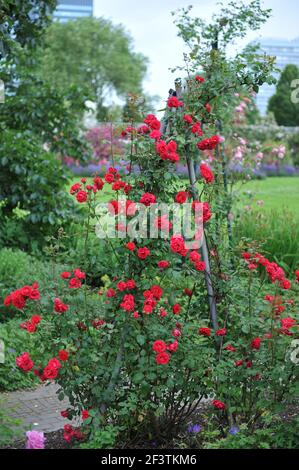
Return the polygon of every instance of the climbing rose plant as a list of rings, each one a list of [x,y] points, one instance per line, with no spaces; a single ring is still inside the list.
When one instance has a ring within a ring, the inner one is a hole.
[[[87,255],[89,241],[104,219],[97,206],[106,187],[113,193],[108,210],[114,218],[119,238],[98,240],[105,248],[106,275],[101,290],[97,292],[89,284],[90,273],[85,269],[86,259],[82,259],[82,266],[69,266],[68,271],[57,273],[52,286],[39,285],[23,286],[6,297],[5,304],[23,312],[24,320],[20,327],[41,338],[39,354],[20,350],[15,364],[26,373],[35,373],[42,382],[55,381],[60,387],[59,398],[68,397],[72,408],[60,412],[66,420],[78,415],[82,418],[82,429],[65,424],[65,439],[69,441],[95,435],[99,429],[113,428],[122,438],[147,437],[170,438],[188,421],[202,400],[207,398],[210,417],[225,431],[230,427],[244,424],[252,429],[270,412],[276,413],[296,395],[297,362],[292,359],[292,341],[298,337],[298,315],[295,309],[295,291],[298,285],[298,273],[290,279],[278,264],[266,258],[254,245],[234,246],[230,237],[228,211],[232,202],[227,190],[226,171],[219,121],[234,105],[233,95],[243,87],[253,89],[266,80],[271,67],[259,60],[254,63],[248,54],[248,69],[242,65],[243,57],[228,61],[215,44],[201,53],[190,56],[201,58],[188,65],[188,79],[185,85],[181,82],[167,100],[163,123],[153,114],[145,117],[143,125],[138,127],[132,121],[121,133],[129,142],[127,176],[122,176],[112,166],[102,178],[95,176],[91,182],[83,178],[70,188],[70,194],[85,211],[84,242]],[[128,228],[141,207],[149,214],[155,204],[175,202],[183,210],[190,203],[195,216],[199,207],[201,229],[195,232],[194,243],[190,244],[183,235],[174,231],[171,216],[157,213],[152,224],[160,231],[157,238],[130,236]],[[206,26],[199,22],[190,23],[186,11],[178,27],[182,36],[189,43],[198,24],[204,31],[204,47],[223,33],[222,42],[226,43],[244,33],[247,24],[255,29],[266,15],[257,6],[259,2],[253,1],[251,7],[257,8],[255,17],[249,8],[233,6],[233,14],[223,21]],[[188,167],[190,183],[179,181],[175,171],[178,162]],[[204,156],[207,151],[215,156],[211,166]],[[197,245],[200,240],[205,242],[209,256]],[[212,287],[212,297],[207,295],[207,286]],[[192,158],[196,161],[194,182]],[[29,305],[31,314],[26,317],[26,310]],[[34,316],[31,303],[37,308]],[[118,217],[126,215],[125,223]]]
[[[236,276],[225,278],[225,288],[229,295],[229,312],[223,299],[217,299],[219,327],[215,330],[211,325],[204,278],[206,268],[199,249],[186,248],[184,237],[171,232],[171,220],[160,219],[160,237],[155,239],[128,238],[125,227],[120,228],[124,235],[121,239],[98,241],[107,245],[107,279],[103,288],[97,293],[86,283],[87,273],[78,267],[59,273],[53,291],[36,283],[31,286],[23,286],[6,297],[4,303],[26,313],[27,304],[35,303],[36,314],[24,320],[20,327],[40,337],[40,350],[38,355],[20,351],[15,364],[26,373],[35,373],[42,382],[55,381],[61,388],[60,397],[67,395],[73,408],[60,412],[67,419],[79,414],[83,420],[83,431],[65,424],[65,440],[80,439],[97,428],[111,423],[128,433],[143,432],[169,436],[190,417],[202,399],[210,396],[210,413],[224,425],[254,423],[264,410],[271,410],[290,397],[295,386],[295,365],[288,354],[292,340],[298,336],[298,322],[291,296],[291,282],[281,267],[251,249],[239,254],[236,264]],[[103,179],[95,176],[90,184],[84,178],[70,188],[70,194],[86,209],[87,221],[85,226],[86,244],[93,229],[90,220],[97,219],[97,203],[105,187],[109,186],[116,196],[110,201],[115,216],[125,210],[129,221],[135,216],[137,203],[144,205],[147,211],[157,201],[164,202],[177,200],[182,207],[191,199],[189,188],[179,191],[180,183],[173,172],[175,162],[183,158],[179,144],[170,137],[151,133],[161,128],[157,117],[147,116],[144,121],[148,127],[143,133],[130,129],[137,151],[131,155],[132,164],[138,162],[144,171],[139,176],[131,175],[123,178],[111,167]],[[213,170],[201,163],[198,176],[202,185],[210,189],[215,183]],[[201,135],[196,138],[196,147],[209,145],[216,149],[219,141],[217,135],[209,137]],[[203,201],[207,207],[203,212],[203,221],[206,234],[214,215],[209,202]],[[182,112],[181,119],[193,143],[192,124]],[[267,283],[267,295],[259,296],[262,283]],[[163,235],[164,224],[170,231],[170,240]],[[127,195],[126,205],[122,205],[118,196]]]

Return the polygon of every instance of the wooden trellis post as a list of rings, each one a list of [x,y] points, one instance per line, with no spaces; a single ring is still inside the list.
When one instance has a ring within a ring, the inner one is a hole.
[[[209,258],[209,254],[204,229],[203,234],[201,250],[202,258],[205,264],[205,280],[208,298],[210,317],[211,323],[215,332],[218,328],[218,322],[217,315],[216,302],[213,284],[211,275],[211,271]],[[198,200],[198,196],[196,186],[196,179],[194,166],[194,162],[190,155],[186,154],[185,156],[188,170],[188,175],[190,183],[191,191],[192,196],[193,200]],[[175,83],[176,90],[169,89],[169,96],[177,96],[179,99],[181,96],[181,86],[180,81],[177,80]],[[167,116],[163,117],[161,131],[164,135],[165,134],[170,131],[170,128]]]

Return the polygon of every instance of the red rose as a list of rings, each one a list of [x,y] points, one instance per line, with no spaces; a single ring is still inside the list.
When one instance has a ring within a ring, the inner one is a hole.
[[[224,347],[224,350],[231,351],[231,352],[235,352],[236,351],[236,347],[235,349],[232,345],[228,345]]]
[[[171,238],[170,242],[170,246],[171,250],[175,253],[178,253],[185,257],[186,253],[185,244],[183,237],[180,235],[173,235]]]
[[[65,418],[68,418],[69,414],[68,410],[64,410],[60,412],[60,415]]]
[[[199,327],[198,333],[203,336],[209,337],[211,334],[211,329],[207,327],[201,327],[200,329]]]
[[[137,256],[141,259],[143,260],[147,258],[150,254],[150,250],[146,247],[142,247],[144,248],[139,248],[137,252]]]
[[[170,358],[170,356],[169,354],[165,352],[162,352],[156,355],[156,363],[160,365],[165,365],[169,362]]]
[[[72,185],[70,189],[70,194],[72,195],[76,193],[80,190],[81,186],[82,186],[81,183],[77,183],[73,185]]]
[[[174,314],[176,314],[180,313],[181,309],[181,306],[179,304],[175,304],[174,306],[173,304],[172,310]]]
[[[108,288],[107,293],[106,291],[106,296],[109,298],[111,298],[115,296],[116,294],[115,290],[112,288]]]
[[[96,176],[93,180],[95,188],[98,190],[102,190],[104,185],[104,183],[102,179],[100,177]]]
[[[157,264],[160,269],[165,269],[169,267],[170,263],[166,260],[162,260],[157,263]]]
[[[130,251],[134,251],[136,247],[136,246],[134,242],[129,242],[124,246]]]
[[[84,279],[86,276],[84,272],[83,272],[78,268],[77,267],[74,271],[75,278],[76,276],[79,279]]]
[[[119,291],[124,291],[127,287],[127,286],[126,282],[122,281],[121,281],[116,285],[118,286],[116,286]]]
[[[236,360],[235,362],[235,366],[238,367],[243,365],[243,360]]]
[[[177,340],[173,341],[175,342],[169,344],[167,347],[167,349],[171,352],[176,352],[177,348],[178,348],[178,344],[179,344]]]
[[[181,331],[177,328],[176,328],[172,331],[172,335],[175,337],[180,337],[181,335]]]
[[[83,420],[87,419],[88,417],[89,419],[89,411],[87,410],[82,410],[82,411],[81,415]]]
[[[228,331],[224,328],[220,329],[218,329],[215,334],[217,336],[225,336],[227,332]]]
[[[69,288],[80,288],[82,287],[82,283],[81,282],[78,278],[74,277],[75,278],[70,279],[69,284]]]
[[[201,83],[204,83],[205,81],[206,80],[202,77],[198,75],[196,75],[195,78],[195,80]]]
[[[204,179],[206,183],[213,183],[215,178],[213,173],[207,165],[203,163],[201,163],[200,167],[200,171],[201,175]]]
[[[213,406],[217,409],[225,409],[226,407],[226,406],[222,401],[218,400],[213,400],[212,402]]]
[[[122,302],[120,305],[121,308],[127,312],[134,311],[135,307],[135,303],[134,296],[131,294],[126,294],[123,298]]]
[[[88,196],[87,195],[86,191],[82,190],[81,190],[76,194],[76,198],[79,203],[83,203],[86,202]]]
[[[152,349],[154,352],[159,353],[165,352],[167,347],[165,342],[161,340],[156,340],[153,344]]]
[[[193,123],[193,119],[191,115],[189,114],[187,114],[183,116],[183,119],[186,123],[191,124]]]
[[[62,313],[68,310],[69,306],[65,304],[58,298],[57,298],[55,299],[54,300],[54,310],[59,313]]]
[[[66,271],[64,273],[63,271],[60,275],[60,276],[62,279],[66,279],[70,277],[71,275],[71,273]]]
[[[29,371],[33,368],[34,364],[30,357],[28,352],[24,352],[23,354],[16,358],[16,365],[23,370],[27,372],[28,371]]]
[[[69,353],[65,350],[61,350],[58,352],[58,356],[61,361],[67,361],[69,356]]]
[[[148,125],[151,129],[155,130],[159,130],[161,125],[160,121],[156,118],[156,116],[152,114],[148,114],[144,120],[144,123]]]
[[[109,173],[105,175],[104,178],[107,183],[112,184],[110,183],[114,182],[115,177],[114,176],[113,174]]]
[[[192,289],[186,288],[184,290],[185,295],[189,296],[190,298],[193,294],[193,293]]]
[[[175,197],[175,201],[180,204],[182,204],[186,202],[188,195],[189,194],[184,191],[181,191],[177,193]]]
[[[150,206],[150,205],[155,203],[156,201],[156,196],[154,194],[148,193],[144,193],[141,197],[139,202],[145,205],[146,206]]]
[[[254,349],[259,350],[261,345],[261,338],[257,337],[252,340],[250,345],[251,349]]]
[[[183,106],[183,102],[178,100],[179,99],[175,96],[173,96],[169,98],[167,102],[167,106],[171,108],[175,108]]]
[[[154,297],[159,301],[163,294],[163,291],[161,287],[157,285],[153,285],[150,289],[151,292]]]
[[[287,329],[291,328],[296,324],[296,320],[290,317],[288,317],[280,320],[282,327],[282,328],[286,328]]]
[[[190,251],[189,257],[192,262],[195,263],[199,262],[201,258],[201,255],[196,251],[192,251],[191,253]]]

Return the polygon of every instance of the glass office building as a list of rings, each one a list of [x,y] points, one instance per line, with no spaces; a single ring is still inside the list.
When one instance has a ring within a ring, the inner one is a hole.
[[[53,14],[55,20],[62,22],[79,18],[84,17],[93,16],[93,0],[58,0],[58,3],[56,9]]]
[[[261,47],[261,51],[271,56],[276,56],[276,65],[281,71],[287,64],[296,64],[299,68],[299,38],[292,41],[285,40],[271,39],[264,39],[264,38],[257,41]],[[265,84],[260,87],[259,93],[256,98],[256,104],[262,116],[266,114],[268,102],[270,97],[274,94],[276,89],[276,85],[271,85]],[[273,75],[279,79],[279,73]]]

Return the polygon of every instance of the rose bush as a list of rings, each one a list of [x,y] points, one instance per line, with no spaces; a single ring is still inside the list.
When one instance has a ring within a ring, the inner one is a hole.
[[[21,352],[16,361],[18,367],[39,377],[41,381],[54,380],[61,386],[60,398],[67,395],[74,408],[61,411],[67,419],[77,414],[84,417],[84,427],[93,424],[93,429],[112,423],[128,435],[144,431],[163,437],[171,435],[188,420],[202,398],[212,397],[211,411],[224,427],[232,423],[255,423],[265,410],[277,411],[283,402],[295,393],[296,365],[290,360],[291,342],[298,334],[298,323],[290,293],[291,283],[279,266],[251,249],[239,256],[235,274],[223,275],[217,286],[214,300],[217,305],[219,326],[215,331],[211,325],[204,281],[205,265],[198,249],[187,248],[183,236],[173,233],[169,221],[170,239],[165,238],[162,226],[160,237],[154,239],[130,238],[122,226],[123,239],[99,241],[108,244],[115,254],[116,264],[107,265],[107,283],[98,293],[87,284],[84,266],[61,272],[52,292],[45,285],[22,286],[5,298],[4,303],[26,312],[26,304],[35,303],[37,313],[19,325],[29,333],[40,336],[40,352],[32,357],[30,351]],[[70,192],[86,208],[87,220],[85,228],[87,245],[89,234],[94,228],[90,221],[100,219],[97,213],[97,200],[106,184],[116,193],[112,206],[115,217],[125,211],[130,222],[136,214],[138,201],[148,211],[157,200],[166,202],[175,200],[178,194],[178,183],[174,175],[167,181],[166,176],[182,153],[174,140],[156,140],[132,130],[137,150],[130,160],[139,162],[143,170],[140,176],[130,175],[124,179],[111,167],[103,181],[96,176],[90,185],[83,179],[71,187]],[[201,167],[201,180],[208,193],[214,184],[214,174],[209,168]],[[258,295],[265,276],[259,269],[265,270],[269,279],[265,300]],[[66,425],[65,439],[82,438],[82,433]],[[209,217],[203,217],[206,232],[213,229],[213,209],[209,207]],[[213,281],[217,276],[217,253],[212,254]],[[122,192],[129,197],[124,205],[116,196]],[[186,201],[191,200],[189,188],[185,188]]]
[[[98,442],[133,439],[152,438],[169,439],[189,420],[203,398],[207,399],[211,417],[224,434],[229,427],[245,425],[253,430],[267,414],[277,413],[291,402],[298,391],[296,361],[292,360],[292,341],[298,337],[298,316],[295,310],[295,293],[298,276],[290,280],[282,268],[261,254],[255,245],[233,246],[229,237],[228,210],[231,196],[228,191],[226,164],[222,151],[223,138],[219,133],[219,118],[226,114],[232,93],[242,87],[250,88],[267,79],[269,67],[260,60],[244,69],[239,60],[228,61],[214,48],[205,50],[200,60],[188,68],[189,76],[185,87],[179,83],[167,102],[163,123],[154,115],[147,115],[141,128],[131,123],[122,134],[131,141],[126,176],[121,176],[115,168],[110,167],[103,179],[96,175],[90,183],[84,177],[70,188],[70,193],[86,212],[84,231],[85,254],[79,266],[71,266],[54,279],[53,289],[46,285],[21,286],[4,299],[5,305],[12,305],[26,314],[27,305],[36,305],[35,315],[25,318],[21,327],[40,338],[40,352],[20,351],[15,363],[27,374],[35,374],[42,382],[55,380],[60,386],[59,398],[68,397],[73,408],[60,411],[66,419],[76,415],[83,419],[82,430],[65,425],[65,440],[81,439],[86,435]],[[98,291],[89,284],[90,273],[85,270],[90,236],[103,227],[105,217],[98,207],[103,189],[108,187],[114,195],[107,208],[119,237],[99,240],[113,256],[103,258],[106,268],[105,286]],[[210,40],[222,32],[224,42],[244,32],[247,14],[250,26],[255,30],[263,13],[259,9],[255,17],[242,6],[224,26],[217,21],[204,37]],[[178,232],[172,214],[160,212],[155,203],[176,203],[180,213],[191,206],[193,235],[192,240],[183,232]],[[187,164],[190,180],[183,187],[174,170],[177,162]],[[196,33],[185,12],[180,27],[181,35]],[[215,153],[212,167],[203,158],[206,149]],[[192,157],[201,163],[195,175]],[[149,232],[154,226],[159,236],[151,237]],[[240,31],[233,26],[237,18],[242,26]],[[141,224],[138,217],[141,212],[147,215]],[[141,169],[138,174],[131,171],[134,165]],[[218,66],[225,77],[219,80]],[[142,225],[148,218],[152,223]]]

